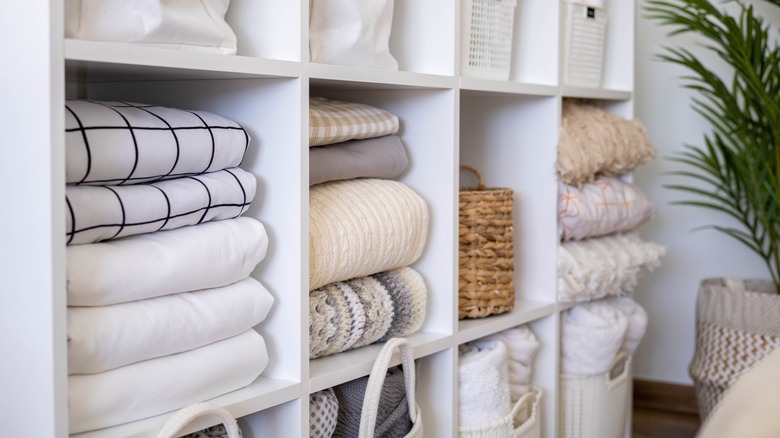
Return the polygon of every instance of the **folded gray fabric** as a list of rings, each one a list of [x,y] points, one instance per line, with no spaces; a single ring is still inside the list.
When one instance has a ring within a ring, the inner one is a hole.
[[[399,137],[395,135],[387,135],[382,137],[360,140],[356,140],[324,146],[313,147],[309,149],[309,184],[313,185],[329,181],[359,178],[372,178],[395,179],[407,168],[409,161],[403,145]]]

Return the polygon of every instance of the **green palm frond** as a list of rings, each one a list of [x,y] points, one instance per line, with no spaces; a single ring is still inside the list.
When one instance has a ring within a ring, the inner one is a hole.
[[[692,184],[673,184],[666,187],[691,196],[677,204],[707,208],[720,212],[735,219],[742,225],[742,229],[714,226],[709,227],[730,236],[748,247],[764,260],[779,294],[780,287],[780,49],[770,35],[769,29],[752,6],[737,0],[738,13],[731,15],[709,0],[648,0],[646,9],[649,18],[670,27],[669,35],[694,34],[702,38],[702,47],[724,61],[733,70],[724,77],[702,62],[696,54],[683,48],[666,47],[659,59],[685,67],[688,73],[683,79],[685,87],[697,92],[691,106],[711,125],[712,133],[704,135],[702,146],[688,146],[671,159],[687,169],[672,173],[687,180]],[[780,0],[765,0],[779,6]]]

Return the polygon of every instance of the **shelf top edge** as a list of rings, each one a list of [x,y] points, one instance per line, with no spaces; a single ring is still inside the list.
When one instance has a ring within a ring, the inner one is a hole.
[[[565,86],[561,86],[561,94],[563,97],[578,98],[605,100],[624,101],[632,99],[632,92],[620,90],[602,89],[582,87]]]
[[[511,95],[533,96],[544,97],[553,97],[558,95],[559,91],[559,86],[511,81],[506,81],[466,77],[460,77],[460,89],[464,91],[483,93]]]
[[[456,88],[457,82],[454,76],[432,74],[346,66],[312,63],[305,65],[311,82],[315,85],[330,86],[345,88],[390,89],[451,89]]]

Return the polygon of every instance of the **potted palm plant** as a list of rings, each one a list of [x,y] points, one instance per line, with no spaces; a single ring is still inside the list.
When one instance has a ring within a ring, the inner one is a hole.
[[[682,66],[689,74],[684,77],[686,87],[696,91],[692,106],[710,124],[711,132],[704,135],[700,145],[688,145],[671,159],[681,166],[675,173],[682,182],[667,186],[687,195],[679,204],[710,209],[734,218],[738,226],[710,226],[739,241],[757,254],[767,267],[768,279],[746,280],[723,278],[702,280],[697,299],[696,351],[689,370],[694,381],[701,419],[705,419],[728,386],[780,343],[780,198],[780,52],[776,38],[753,5],[739,0],[729,2],[728,8],[709,0],[647,0],[648,17],[671,28],[670,35],[691,34],[701,37],[703,50],[711,52],[727,64],[729,71],[724,75],[704,63],[699,56],[684,48],[670,47],[660,56],[662,60]],[[763,0],[779,6],[780,0]]]

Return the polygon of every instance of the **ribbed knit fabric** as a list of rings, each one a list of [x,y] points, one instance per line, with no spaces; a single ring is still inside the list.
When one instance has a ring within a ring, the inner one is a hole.
[[[421,275],[410,267],[379,273],[371,276],[330,284],[310,292],[310,358],[316,358],[360,347],[380,340],[384,341],[392,337],[404,336],[419,330],[425,317],[427,297],[427,289]]]
[[[410,265],[420,257],[427,239],[429,218],[427,205],[421,197],[401,182],[377,179],[357,179],[313,185],[310,190],[310,223],[309,248],[310,256],[309,275],[310,291],[331,283],[369,275],[388,270]]]
[[[402,438],[411,430],[412,424],[409,417],[403,373],[400,368],[396,367],[389,370],[384,382],[381,396],[379,402],[376,426],[374,434],[374,438]],[[332,437],[337,438],[357,438],[359,433],[361,413],[368,377],[364,377],[337,386],[333,388],[338,400],[338,423]]]

